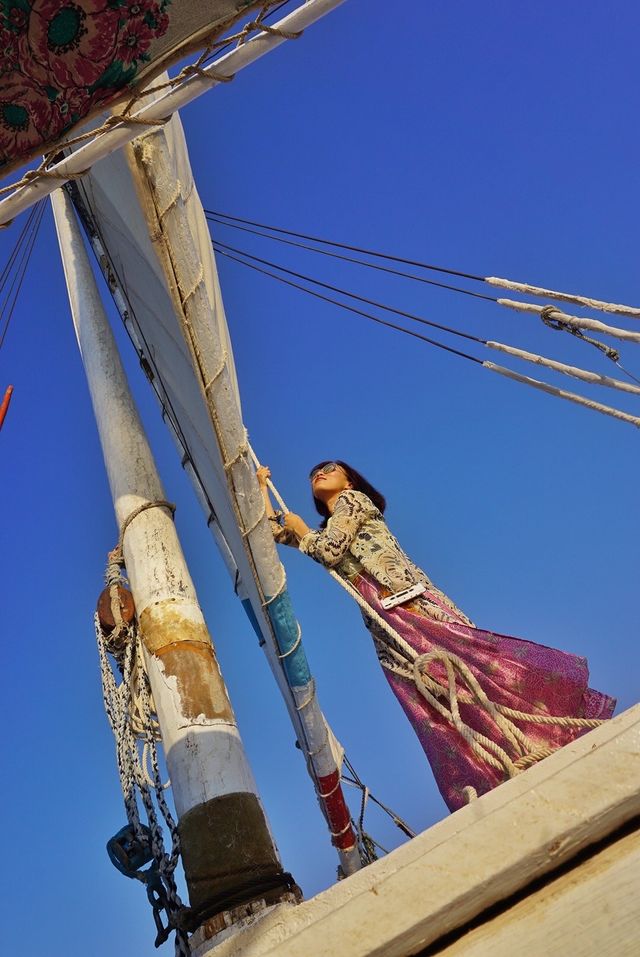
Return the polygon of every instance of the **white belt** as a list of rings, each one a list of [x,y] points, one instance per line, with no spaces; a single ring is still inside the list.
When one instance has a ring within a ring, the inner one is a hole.
[[[422,583],[418,583],[403,590],[390,595],[381,599],[381,605],[386,610],[391,609],[423,594],[426,590],[426,585]]]

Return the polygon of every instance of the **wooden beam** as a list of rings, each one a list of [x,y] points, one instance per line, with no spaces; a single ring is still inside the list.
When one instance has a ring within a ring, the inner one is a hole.
[[[439,823],[393,853],[290,912],[264,916],[264,920],[217,947],[216,957],[225,957],[248,952],[254,957],[335,957],[404,957],[418,952],[477,917],[488,908],[512,896],[533,881],[560,868],[586,848],[612,834],[640,814],[640,706],[634,707]],[[193,957],[202,957],[209,952],[193,940]]]

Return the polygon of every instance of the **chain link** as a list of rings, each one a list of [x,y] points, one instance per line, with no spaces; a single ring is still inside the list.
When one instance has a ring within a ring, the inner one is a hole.
[[[129,874],[145,883],[157,930],[156,946],[163,942],[175,928],[175,957],[190,957],[188,935],[177,926],[184,907],[177,890],[174,874],[180,855],[179,835],[176,823],[166,801],[159,765],[157,743],[157,725],[154,719],[150,686],[143,659],[140,639],[136,623],[124,626],[120,636],[124,653],[119,664],[123,679],[118,683],[108,656],[110,639],[105,638],[96,613],[95,624],[105,710],[115,738],[117,764],[127,819],[140,846],[150,845],[153,862],[147,871],[137,871]],[[152,787],[150,786],[139,748],[140,739],[150,759]],[[166,852],[161,819],[171,835],[171,852]],[[141,823],[139,799],[144,809],[147,825]],[[162,920],[162,911],[168,916],[166,926]]]

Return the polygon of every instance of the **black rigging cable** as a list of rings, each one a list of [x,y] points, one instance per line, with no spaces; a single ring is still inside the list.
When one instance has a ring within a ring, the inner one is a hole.
[[[313,253],[318,253],[322,256],[329,256],[333,259],[339,259],[343,262],[354,263],[358,266],[365,266],[369,269],[375,269],[379,272],[384,272],[394,276],[400,276],[404,279],[412,279],[416,282],[424,283],[428,286],[435,286],[439,289],[448,289],[452,292],[458,292],[465,296],[471,296],[475,299],[483,299],[487,302],[497,302],[497,296],[486,296],[480,292],[475,292],[471,289],[464,289],[460,286],[453,286],[445,282],[438,282],[434,279],[427,279],[423,276],[417,276],[413,273],[404,272],[400,269],[393,269],[389,266],[381,266],[376,263],[369,263],[361,259],[355,259],[351,256],[344,256],[340,253],[333,253],[326,249],[320,249],[316,246],[309,246],[305,243],[297,243],[290,239],[284,239],[280,236],[273,236],[255,229],[251,229],[247,226],[240,226],[236,223],[227,223],[208,214],[207,219],[218,226],[226,226],[230,229],[239,229],[246,233],[250,233],[254,236],[260,236],[264,239],[271,239],[278,243],[283,243],[287,246],[294,246],[298,249],[305,249]]]
[[[383,310],[433,328],[439,329],[455,336],[487,346],[487,340],[483,338],[466,333],[416,315],[356,294],[347,291],[339,287],[321,281],[314,278],[286,268],[268,260],[250,254],[245,251],[221,242],[219,239],[211,239],[221,254],[224,250],[235,253],[255,262],[271,267],[305,281]],[[426,282],[430,282],[408,274],[364,262],[321,250],[301,244],[295,243],[249,229],[231,224],[224,223],[208,215],[208,220],[219,225],[226,225],[275,240],[337,258],[389,272]],[[499,301],[492,297],[484,296],[455,287],[437,283],[431,283],[450,289],[494,302]],[[620,371],[630,379],[636,382],[640,380],[630,372],[614,357],[609,357],[614,359],[614,363]],[[307,292],[312,292],[304,287],[298,287]],[[391,327],[401,329],[398,325]],[[270,275],[268,272],[264,271],[265,275]],[[251,265],[245,261],[244,265]],[[403,330],[411,334],[409,330]]]
[[[299,284],[240,259],[223,250],[218,248],[218,244],[214,240],[214,249],[222,255],[238,263],[281,282],[289,286],[305,292],[314,297],[337,306],[345,310],[368,319],[386,327],[391,328],[425,342],[443,350],[482,365],[482,360],[422,335],[353,307],[307,288]]]
[[[434,265],[372,250],[322,238],[278,227],[272,226],[212,210],[204,209],[205,215],[219,217],[248,225],[323,244],[373,257],[400,263],[480,282],[485,282],[485,277]]]
[[[33,206],[30,211],[27,219],[18,237],[10,255],[0,275],[0,293],[3,289],[7,278],[18,254],[21,246],[35,216],[37,211],[37,207]]]
[[[317,253],[321,255],[358,265],[432,286],[460,293],[475,298],[495,303],[497,302],[497,297],[486,295],[459,287],[429,279],[410,273],[325,250],[310,245],[289,240],[235,223],[225,222],[209,213],[205,215],[209,221],[218,225],[238,230],[294,247]]]
[[[252,255],[244,251],[220,242],[219,240],[213,240],[216,248],[234,253],[253,261],[273,268],[302,280],[355,300],[412,320],[419,323],[448,333],[455,336],[484,345],[486,344],[486,340],[468,333],[463,332],[405,311],[389,306],[368,298],[347,291],[343,289],[289,269],[267,260]]]
[[[125,316],[121,315],[124,329],[138,357],[142,368],[159,403],[163,420],[168,421],[183,452],[183,468],[189,463],[209,509],[208,524],[213,520],[217,522],[218,518],[213,504],[206,490],[204,481],[191,454],[177,414],[160,376],[153,357],[153,352],[147,341],[142,327],[138,321],[126,293],[126,277],[118,274],[113,262],[107,253],[107,266],[99,257],[92,241],[92,232],[99,240],[104,251],[107,247],[106,242],[97,222],[86,207],[83,196],[77,184],[69,183],[65,187],[81,220],[100,270],[108,281],[108,269],[112,272],[127,302],[129,315],[135,324],[135,329],[146,351],[146,356],[135,342]],[[162,390],[157,386],[158,381],[162,383]]]
[[[46,202],[42,200],[34,207],[35,215],[31,218],[30,232],[22,250],[20,261],[15,272],[4,302],[0,310],[0,326],[4,321],[4,327],[0,336],[0,349],[3,347],[29,263],[35,244],[39,229],[46,207]],[[20,236],[26,235],[26,230]]]

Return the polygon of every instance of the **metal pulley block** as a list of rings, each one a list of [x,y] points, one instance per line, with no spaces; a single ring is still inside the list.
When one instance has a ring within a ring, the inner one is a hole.
[[[146,825],[140,824],[141,838],[137,836],[132,825],[128,824],[124,827],[113,837],[107,842],[107,852],[111,861],[118,870],[127,877],[137,879],[146,882],[146,874],[140,869],[154,860],[151,848],[151,831]]]
[[[158,947],[167,940],[175,925],[171,916],[171,905],[167,891],[154,859],[151,847],[151,831],[146,825],[140,824],[141,836],[137,836],[132,824],[128,824],[107,842],[107,850],[110,860],[121,873],[130,878],[139,880],[146,885],[148,900],[152,907],[157,936],[154,945]],[[141,870],[147,864],[152,865],[146,870]],[[166,924],[162,919],[166,914]]]

